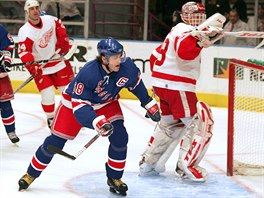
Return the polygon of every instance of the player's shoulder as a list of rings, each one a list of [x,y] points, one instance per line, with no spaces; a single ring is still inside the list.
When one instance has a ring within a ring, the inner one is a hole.
[[[136,68],[136,66],[133,61],[130,57],[126,57],[126,58],[125,62],[121,63],[122,66],[127,68],[128,69],[133,69],[135,66]]]
[[[88,62],[81,68],[76,77],[76,80],[85,84],[89,87],[93,87],[95,82],[96,83],[97,83],[97,79],[100,75],[99,62],[95,60],[91,60],[93,61]]]
[[[1,24],[0,25],[0,30],[1,32],[5,30],[4,26]]]
[[[89,80],[91,76],[98,76],[99,72],[100,74],[99,67],[100,65],[98,61],[97,60],[93,60],[88,62],[81,68],[81,69],[79,73],[80,76],[82,76],[82,78],[86,78],[88,79],[89,77]]]
[[[172,30],[174,32],[178,32],[176,33],[180,34],[184,32],[186,32],[193,28],[193,26],[187,24],[180,22],[182,23],[179,23],[175,26],[174,26]]]
[[[139,69],[138,68],[136,64],[134,62],[130,57],[127,57],[125,62],[121,63],[121,67],[120,72],[129,76],[138,74]]]
[[[49,15],[41,15],[40,17],[41,19],[46,21],[47,20],[56,20],[57,18],[53,16]]]

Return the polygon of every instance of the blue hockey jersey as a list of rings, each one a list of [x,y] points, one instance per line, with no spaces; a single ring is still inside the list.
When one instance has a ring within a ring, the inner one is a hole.
[[[2,25],[0,23],[0,49],[1,51],[5,50],[6,51],[10,51],[12,54],[14,47],[14,42],[12,37]]]
[[[92,122],[97,116],[94,110],[95,109],[101,106],[119,98],[119,93],[122,88],[126,88],[130,91],[140,100],[141,104],[146,104],[150,97],[144,84],[140,76],[140,71],[130,58],[127,58],[125,62],[120,64],[120,68],[118,72],[113,72],[109,74],[104,70],[101,64],[98,60],[94,60],[87,63],[85,65],[71,82],[64,92],[70,97],[73,112],[77,120],[84,126],[89,128],[93,128]]]

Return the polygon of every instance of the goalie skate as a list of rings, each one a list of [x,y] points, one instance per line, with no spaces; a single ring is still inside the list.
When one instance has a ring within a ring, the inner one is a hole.
[[[109,190],[111,192],[117,194],[121,194],[119,195],[125,196],[127,195],[126,192],[128,189],[127,185],[120,179],[116,179],[108,178],[107,181],[108,186],[110,187]]]
[[[194,172],[196,172],[196,175],[200,175],[200,178],[196,177],[195,178],[191,176],[190,178],[187,174],[186,174],[182,168],[180,168],[180,164],[178,163],[177,163],[175,171],[176,171],[176,175],[182,179],[188,180],[201,182],[205,182],[207,179],[208,174],[206,170],[203,168],[199,166],[193,167],[188,167]]]

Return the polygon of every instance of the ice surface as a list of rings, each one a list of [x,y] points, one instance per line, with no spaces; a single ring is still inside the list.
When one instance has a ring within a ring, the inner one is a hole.
[[[108,138],[100,138],[96,142],[74,161],[68,159],[61,156],[56,155],[50,164],[40,177],[35,180],[27,191],[18,192],[18,180],[26,171],[32,157],[37,148],[50,133],[46,123],[46,119],[40,104],[40,95],[34,94],[17,94],[15,98],[12,102],[15,113],[17,133],[21,140],[18,144],[14,145],[9,140],[1,124],[0,143],[0,198],[71,198],[116,197],[116,195],[111,194],[106,184],[106,180],[104,164],[107,159]],[[125,118],[125,123],[129,136],[128,153],[126,167],[123,179],[128,185],[129,188],[127,197],[211,197],[215,198],[232,197],[264,197],[264,177],[249,177],[241,176],[229,177],[225,176],[226,170],[227,110],[220,108],[212,108],[215,120],[214,135],[209,149],[204,159],[201,164],[209,173],[209,177],[207,182],[202,184],[192,183],[180,180],[174,175],[175,163],[177,159],[178,147],[167,163],[166,172],[160,176],[149,178],[138,176],[138,163],[140,155],[145,148],[148,140],[155,126],[152,121],[144,117],[145,111],[140,105],[139,101],[131,100],[120,100]],[[67,142],[64,150],[72,154],[76,154],[84,145],[91,138],[96,134],[93,130],[83,129],[79,134],[75,140]],[[55,100],[59,102],[59,95]]]

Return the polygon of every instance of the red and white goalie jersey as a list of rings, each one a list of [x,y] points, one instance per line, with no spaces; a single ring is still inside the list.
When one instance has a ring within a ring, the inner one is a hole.
[[[188,33],[190,29],[192,29],[195,27],[182,23],[180,23],[175,26],[167,36],[162,44],[153,51],[150,59],[150,63],[152,74],[152,86],[173,90],[179,90],[184,91],[195,92],[196,82],[200,74],[200,52],[202,48],[197,45],[197,39],[193,37]]]
[[[40,16],[40,21],[41,21],[39,25],[35,26],[28,21],[20,28],[18,33],[19,43],[19,49],[18,53],[22,61],[23,62],[27,62],[57,58],[59,57],[59,55],[53,56],[58,48],[62,49],[58,52],[61,54],[64,54],[68,52],[70,47],[69,44],[69,39],[65,28],[62,23],[60,19],[49,15]],[[59,62],[47,63],[43,68],[43,74],[51,74],[56,72],[66,67],[64,60]]]

